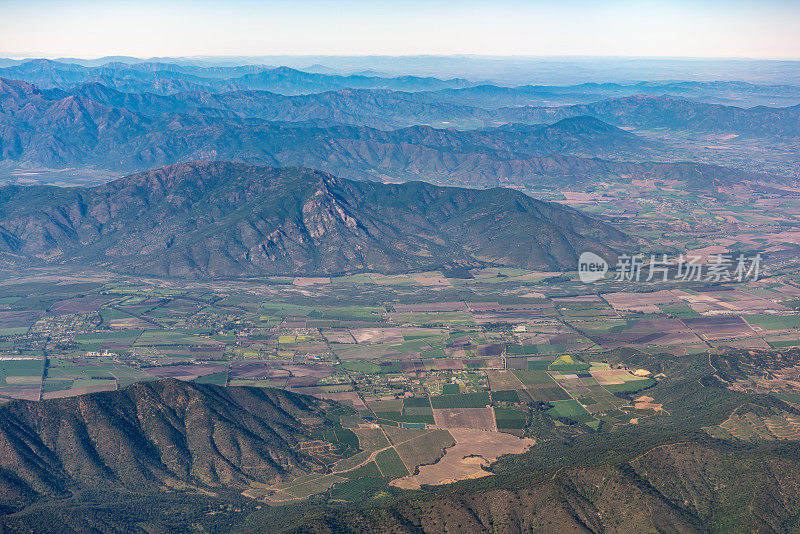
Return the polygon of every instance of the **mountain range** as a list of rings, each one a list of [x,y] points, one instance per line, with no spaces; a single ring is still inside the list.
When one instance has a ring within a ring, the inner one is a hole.
[[[685,180],[694,188],[741,181],[770,181],[770,177],[724,167],[683,162],[651,162],[645,158],[658,148],[651,142],[592,117],[573,117],[548,125],[506,124],[498,127],[467,130],[441,129],[420,125],[389,131],[358,125],[341,125],[338,121],[374,115],[369,109],[400,109],[389,101],[376,100],[366,108],[359,103],[363,97],[374,100],[376,93],[346,93],[311,95],[323,99],[312,102],[311,97],[284,97],[268,94],[186,95],[182,98],[124,94],[100,85],[85,86],[77,93],[45,91],[25,82],[0,80],[0,161],[6,168],[84,166],[127,172],[194,160],[238,160],[254,164],[312,167],[347,178],[398,181],[421,179],[443,184],[486,187],[501,185],[556,185],[636,178]],[[246,116],[259,112],[272,118],[268,103],[274,99],[277,116],[306,122],[277,122]],[[306,103],[295,109],[280,103],[287,98],[305,98]],[[380,97],[395,98],[396,92]]]
[[[286,57],[272,57],[273,65],[183,60],[172,58],[154,58],[146,61],[123,57],[109,57],[93,61],[65,58],[57,60],[36,59],[28,60],[12,60],[0,58],[0,76],[27,81],[48,88],[68,89],[81,84],[97,82],[126,91],[166,94],[188,91],[224,92],[228,91],[262,89],[287,94],[300,94],[348,88],[378,88],[420,92],[419,96],[430,102],[434,101],[492,109],[515,105],[564,105],[589,103],[609,98],[638,95],[671,96],[694,101],[746,106],[759,105],[792,105],[800,102],[800,86],[770,82],[737,81],[646,81],[631,83],[581,83],[573,85],[513,85],[511,80],[489,83],[464,79],[462,72],[456,78],[441,79],[441,70],[434,76],[417,70],[417,75],[407,76],[408,70],[389,75],[381,69],[333,68],[320,64],[302,66]],[[296,68],[275,67],[274,64],[292,65]],[[364,58],[352,58],[352,64]],[[323,62],[332,58],[320,58]]]
[[[491,86],[416,92],[395,89],[363,88],[358,85],[297,95],[293,91],[250,89],[212,92],[206,91],[185,91],[169,95],[115,90],[113,86],[95,81],[51,92],[47,97],[52,99],[73,95],[82,96],[111,107],[120,107],[150,116],[167,113],[226,111],[242,117],[294,122],[317,119],[346,124],[353,124],[389,129],[425,124],[464,128],[492,126],[509,123],[544,124],[571,117],[592,116],[615,125],[649,129],[668,128],[696,132],[731,133],[750,136],[789,138],[800,136],[800,105],[788,107],[760,106],[748,108],[688,100],[668,94],[632,94],[611,98],[601,94],[593,95],[585,104],[533,106],[525,95],[540,95],[545,88],[532,87],[506,88]]]
[[[399,90],[427,90],[462,87],[471,84],[463,79],[444,80],[428,77],[405,76],[390,78],[376,76],[323,74],[306,72],[284,67],[271,68],[254,66],[218,67],[183,66],[165,63],[109,63],[101,66],[89,67],[44,59],[36,59],[22,63],[0,68],[0,77],[24,80],[46,88],[66,88],[89,82],[96,82],[125,91],[144,91],[162,94],[201,90],[215,92],[242,90],[263,90],[287,94],[303,94],[347,88],[373,88]]]
[[[422,182],[395,184],[345,180],[311,169],[258,167],[225,162],[198,162],[176,165],[123,178],[95,188],[63,188],[52,186],[7,186],[0,189],[0,255],[9,264],[93,266],[131,273],[190,278],[295,274],[337,274],[364,270],[394,272],[434,269],[450,266],[503,265],[530,268],[572,268],[583,249],[613,257],[615,247],[627,244],[629,239],[616,229],[566,206],[540,201],[508,188],[482,190],[438,187]]]

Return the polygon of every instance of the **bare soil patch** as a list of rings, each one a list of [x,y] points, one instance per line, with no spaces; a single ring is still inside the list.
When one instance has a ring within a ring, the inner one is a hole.
[[[443,408],[443,409],[433,409],[435,423],[437,427],[447,429],[460,429],[497,430],[493,409],[491,408]]]
[[[451,429],[450,433],[456,441],[455,445],[447,449],[441,460],[432,465],[420,466],[418,474],[408,476],[392,481],[391,484],[402,489],[418,489],[423,485],[435,485],[451,483],[461,480],[483,477],[493,474],[485,469],[500,457],[506,454],[520,454],[525,452],[536,442],[528,438],[519,438],[510,434],[491,431],[460,429]]]

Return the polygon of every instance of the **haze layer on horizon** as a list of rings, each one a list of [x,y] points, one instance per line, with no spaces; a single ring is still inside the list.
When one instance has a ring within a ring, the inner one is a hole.
[[[296,0],[291,2],[244,0],[170,0],[166,1],[78,0],[71,2],[52,0],[0,0],[0,54],[8,56],[92,58],[111,55],[158,56],[321,54],[342,55],[475,54],[489,55],[578,56],[720,57],[800,59],[800,2],[789,0],[612,0],[608,1],[566,0],[557,3],[535,0],[394,1],[390,0]]]

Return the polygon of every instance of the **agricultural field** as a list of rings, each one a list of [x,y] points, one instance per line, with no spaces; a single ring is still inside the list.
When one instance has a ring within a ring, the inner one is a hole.
[[[57,398],[122,388],[136,381],[174,379],[217,385],[283,389],[339,403],[345,411],[332,416],[341,429],[302,446],[321,460],[320,470],[270,486],[252,487],[245,494],[272,504],[293,502],[318,494],[341,500],[358,500],[368,489],[387,484],[403,489],[491,475],[490,464],[502,455],[523,452],[541,440],[613,429],[675,416],[659,387],[668,376],[660,373],[659,358],[706,354],[722,386],[735,391],[767,394],[800,407],[800,297],[800,280],[786,274],[747,284],[660,287],[644,294],[627,284],[608,280],[589,291],[569,274],[486,268],[475,270],[469,279],[450,279],[441,272],[394,276],[364,274],[340,277],[217,282],[199,285],[113,276],[15,279],[0,283],[0,402]],[[734,413],[727,423],[707,430],[722,439],[771,439],[792,439],[792,414],[753,412]],[[643,355],[631,365],[619,362],[620,350]]]

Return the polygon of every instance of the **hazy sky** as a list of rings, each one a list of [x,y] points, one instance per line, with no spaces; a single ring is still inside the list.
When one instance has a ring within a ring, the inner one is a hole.
[[[34,0],[16,1],[0,0],[0,56],[95,57],[110,55],[157,56],[309,54],[365,55],[370,54],[451,54],[657,56],[800,58],[800,0],[528,0],[461,0],[297,0],[291,1],[129,0]]]

